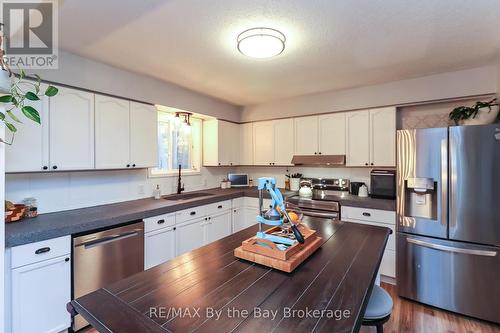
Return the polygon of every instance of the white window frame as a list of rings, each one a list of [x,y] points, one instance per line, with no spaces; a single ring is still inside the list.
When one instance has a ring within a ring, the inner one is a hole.
[[[182,169],[182,176],[199,175],[201,174],[202,162],[202,142],[203,130],[202,119],[191,117],[192,129],[192,135],[193,133],[190,155],[192,160],[192,164],[196,168],[191,170]],[[148,178],[158,178],[175,177],[179,174],[177,170],[171,170],[167,172],[159,172],[154,170],[157,168],[148,168]],[[162,116],[169,116],[174,117],[174,115],[168,112],[162,111],[158,111],[159,115],[158,120]],[[169,147],[171,152],[173,151],[172,147]]]

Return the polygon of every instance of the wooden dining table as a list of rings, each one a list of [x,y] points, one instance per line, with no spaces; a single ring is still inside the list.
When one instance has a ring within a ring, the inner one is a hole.
[[[99,332],[133,333],[138,332],[344,332],[358,332],[391,230],[387,228],[305,216],[303,223],[316,231],[323,240],[322,246],[290,274],[236,258],[232,251],[257,232],[257,226],[253,226],[175,258],[162,264],[71,301],[68,305],[70,311],[81,315]]]

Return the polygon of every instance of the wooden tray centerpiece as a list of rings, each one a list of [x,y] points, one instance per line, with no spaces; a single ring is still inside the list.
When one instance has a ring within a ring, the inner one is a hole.
[[[316,231],[308,228],[303,225],[297,226],[304,237],[303,245],[297,242],[285,250],[281,250],[271,241],[254,236],[242,242],[242,245],[234,250],[234,255],[239,258],[290,273],[300,264],[304,261],[322,245],[322,238],[316,235]],[[274,227],[265,231],[268,235],[282,230],[280,227]]]

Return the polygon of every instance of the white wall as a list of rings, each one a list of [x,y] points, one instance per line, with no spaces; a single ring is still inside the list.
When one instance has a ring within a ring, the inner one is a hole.
[[[497,68],[492,65],[471,69],[428,76],[424,77],[357,88],[306,95],[243,108],[242,121],[264,120],[279,117],[284,117],[349,110],[410,103],[493,93],[497,92]]]
[[[240,121],[241,108],[215,98],[163,81],[94,61],[60,50],[59,57],[59,70],[46,70],[32,71],[47,80],[111,94],[123,97],[181,109],[229,120]]]
[[[139,170],[98,171],[47,173],[11,174],[6,175],[6,199],[17,203],[28,197],[37,197],[40,213],[45,213],[119,202],[143,198],[152,197],[154,189],[158,183],[163,194],[175,193],[177,184],[177,177],[148,178],[146,169]],[[197,175],[182,176],[182,181],[185,185],[186,191],[217,187],[222,179],[226,176],[230,169],[222,168],[202,168],[201,174]]]

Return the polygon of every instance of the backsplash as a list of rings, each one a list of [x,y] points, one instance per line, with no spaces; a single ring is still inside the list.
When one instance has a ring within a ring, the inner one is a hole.
[[[45,213],[87,207],[124,201],[152,197],[153,190],[159,183],[162,194],[168,194],[176,192],[177,182],[177,177],[148,178],[148,169],[140,169],[136,170],[91,171],[79,172],[36,173],[22,174],[6,174],[6,199],[15,202],[20,202],[27,197],[35,197],[38,201],[39,213]],[[222,179],[228,174],[228,168],[202,168],[201,174],[197,175],[183,176],[182,180],[185,185],[186,191],[191,191],[217,187]]]
[[[371,168],[344,168],[312,167],[239,167],[237,172],[248,173],[250,178],[254,180],[255,185],[257,178],[267,176],[265,177],[271,176],[276,178],[279,187],[284,187],[286,177],[285,174],[292,173],[299,173],[303,174],[303,177],[326,178],[347,178],[354,181],[364,182],[369,188],[370,174]]]
[[[6,199],[15,202],[19,202],[28,197],[35,197],[38,201],[39,213],[46,213],[93,206],[151,197],[154,188],[159,184],[163,195],[176,192],[177,177],[148,178],[148,171],[144,169],[134,170],[95,171],[75,172],[13,174],[6,174]],[[285,173],[301,173],[306,177],[348,178],[353,181],[364,181],[369,187],[369,177],[370,169],[362,168],[317,168],[295,167],[253,167],[219,168],[203,168],[199,175],[182,176],[186,191],[191,191],[217,187],[228,172],[248,173],[250,178],[256,182],[257,178],[265,176],[271,176],[277,178],[278,186],[284,187]]]

